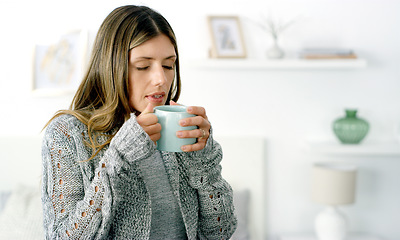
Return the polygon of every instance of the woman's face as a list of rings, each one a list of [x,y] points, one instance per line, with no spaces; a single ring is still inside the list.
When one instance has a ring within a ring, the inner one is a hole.
[[[155,106],[164,105],[173,81],[174,79],[176,55],[174,47],[168,37],[162,34],[153,38],[130,50],[129,55],[129,66],[128,70],[129,80],[129,106],[139,112],[143,112],[148,104],[151,103]]]

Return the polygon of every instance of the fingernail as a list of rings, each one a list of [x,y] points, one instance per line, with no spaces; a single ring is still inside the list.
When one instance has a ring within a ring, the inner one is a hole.
[[[182,132],[179,131],[176,133],[177,137],[182,137]]]
[[[192,107],[188,107],[187,110],[188,112],[192,112],[193,110],[193,108]]]
[[[180,123],[181,126],[185,126],[186,125],[186,121],[185,120],[181,120]]]
[[[186,146],[182,146],[181,149],[183,151],[184,151],[188,148]]]

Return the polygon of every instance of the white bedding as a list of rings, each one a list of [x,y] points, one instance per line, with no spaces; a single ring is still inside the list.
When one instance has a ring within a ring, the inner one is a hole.
[[[8,198],[2,200],[7,200],[0,215],[0,239],[25,240],[36,240],[43,239],[43,222],[42,211],[39,187],[17,185],[13,191],[9,194]]]
[[[239,224],[238,228],[232,239],[247,239],[260,240],[266,238],[266,222],[265,218],[266,214],[265,204],[266,190],[266,176],[265,151],[265,142],[262,137],[250,136],[216,136],[215,138],[221,145],[223,150],[222,171],[223,177],[231,184],[234,191],[234,201],[238,218]]]

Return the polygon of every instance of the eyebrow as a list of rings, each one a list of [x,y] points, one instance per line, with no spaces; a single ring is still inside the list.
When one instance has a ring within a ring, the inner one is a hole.
[[[134,59],[135,61],[140,60],[151,60],[155,58],[149,57],[138,57]],[[172,55],[166,58],[163,59],[165,60],[167,60],[178,57],[176,55]]]

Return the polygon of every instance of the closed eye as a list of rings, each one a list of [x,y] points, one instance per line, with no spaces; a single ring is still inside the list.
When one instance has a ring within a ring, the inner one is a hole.
[[[173,66],[168,66],[164,65],[163,67],[168,70],[173,70],[174,69]]]
[[[136,67],[136,69],[140,71],[146,70],[150,67],[148,66],[144,67]]]

